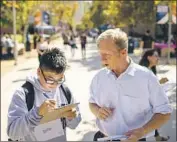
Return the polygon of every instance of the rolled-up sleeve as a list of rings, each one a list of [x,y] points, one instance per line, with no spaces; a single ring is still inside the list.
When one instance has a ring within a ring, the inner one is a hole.
[[[160,84],[157,77],[152,73],[149,74],[148,87],[150,95],[150,104],[152,105],[153,109],[153,113],[156,113],[167,114],[172,112],[172,107],[171,107],[167,96],[164,90]]]

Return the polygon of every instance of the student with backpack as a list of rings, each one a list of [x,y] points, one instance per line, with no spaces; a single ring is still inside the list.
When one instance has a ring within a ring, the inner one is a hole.
[[[64,73],[66,69],[67,65],[66,59],[64,53],[58,48],[50,48],[52,49],[47,49],[45,53],[41,55],[39,67],[37,70],[37,73],[27,77],[26,82],[20,88],[16,90],[13,96],[9,107],[8,114],[8,118],[7,133],[9,137],[9,141],[37,141],[42,137],[35,130],[41,126],[40,122],[44,115],[56,108],[69,104],[75,103],[74,98],[69,90],[65,84],[64,86],[65,77]],[[51,121],[58,125],[57,129],[61,128],[60,130],[52,129],[52,128],[56,127],[51,123],[47,126],[45,131],[41,130],[44,136],[54,130],[54,133],[50,134],[50,139],[45,139],[47,140],[66,141],[66,127],[73,129],[75,129],[81,120],[81,117],[79,112],[79,108],[77,106],[76,110],[68,110],[61,113],[62,117],[56,120]],[[46,131],[46,130],[50,130],[51,131]]]

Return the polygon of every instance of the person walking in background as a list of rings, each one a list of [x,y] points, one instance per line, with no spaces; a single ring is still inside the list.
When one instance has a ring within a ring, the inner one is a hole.
[[[34,49],[38,48],[37,47],[37,42],[39,37],[38,36],[37,32],[35,32],[33,36],[33,39]]]
[[[140,61],[139,64],[146,67],[150,70],[156,75],[157,73],[156,69],[156,65],[158,64],[159,57],[158,52],[154,49],[150,49],[146,51],[145,52]],[[155,135],[154,135],[156,139],[156,141],[166,141],[170,138],[168,137],[164,137],[160,136],[160,135],[157,129],[155,131]],[[163,84],[167,82],[168,80],[165,76],[163,79],[162,77],[159,81],[160,84]]]
[[[145,34],[143,35],[142,40],[140,44],[140,46],[143,50],[144,52],[149,49],[154,48],[154,40],[152,36],[150,34],[150,30],[147,30]]]
[[[27,58],[30,58],[31,46],[31,35],[28,33],[26,33],[26,48]]]
[[[52,46],[53,48],[53,45],[51,43],[51,37],[48,37],[46,40],[47,48],[50,48]]]
[[[44,37],[40,36],[39,41],[37,47],[38,56],[38,60],[40,60],[41,55],[43,54],[46,49],[48,49],[47,43],[45,41]]]
[[[86,49],[87,37],[85,33],[86,32],[82,32],[80,37],[81,45],[81,49],[82,59],[85,59],[86,57]]]
[[[69,45],[69,42],[67,34],[64,32],[62,34],[63,44],[65,48],[66,49],[67,49],[67,45]]]
[[[74,37],[75,36],[71,34],[69,42],[69,44],[71,48],[71,57],[73,58],[75,54],[75,49],[77,49],[76,42]]]
[[[7,56],[9,59],[14,57],[13,56],[12,50],[14,49],[14,44],[15,46],[14,42],[11,37],[10,34],[7,34],[6,36],[6,40],[7,52]]]
[[[7,49],[7,45],[6,41],[7,37],[6,39],[6,33],[3,33],[1,36],[1,41],[0,45],[1,43],[0,52],[1,53],[0,58],[3,59],[4,57],[3,52],[3,48],[6,49]]]
[[[157,72],[156,67],[158,65],[159,57],[157,50],[153,49],[150,49],[146,51],[145,52],[142,57],[139,63],[141,65],[146,67],[152,71],[156,76]],[[164,78],[163,78],[159,80],[160,84],[166,83],[168,80],[166,77]]]
[[[41,126],[40,122],[45,115],[49,112],[64,105],[72,104],[76,103],[74,98],[71,92],[68,87],[64,85],[65,79],[65,73],[67,65],[66,57],[62,51],[58,48],[52,48],[47,50],[41,56],[39,66],[36,72],[27,77],[26,82],[23,86],[19,88],[15,91],[10,104],[8,112],[7,134],[11,141],[38,141],[42,139],[45,141],[51,140],[56,141],[66,141],[66,127],[73,129],[77,127],[81,120],[81,116],[79,112],[79,108],[77,105],[76,110],[70,109],[59,110],[58,119],[52,121],[52,123],[48,122],[46,126],[42,124],[43,129],[39,131],[34,131]],[[44,135],[50,135],[50,138],[44,137],[47,139],[43,139]],[[57,129],[55,125],[56,125],[57,123]]]
[[[100,35],[97,39],[97,44],[101,57],[102,65],[103,63],[106,67],[101,69],[93,78],[90,86],[90,90],[89,105],[91,111],[96,118],[96,123],[99,129],[99,131],[95,134],[94,139],[95,141],[99,138],[114,136],[118,135],[120,136],[127,137],[125,141],[129,141],[133,142],[138,141],[146,141],[146,137],[147,138],[155,134],[154,131],[159,128],[167,122],[170,118],[172,111],[168,98],[159,83],[156,76],[150,71],[146,68],[134,63],[132,59],[128,55],[128,38],[125,32],[124,32],[118,28],[116,29],[111,29],[107,30]],[[121,139],[114,139],[116,140],[122,140]]]

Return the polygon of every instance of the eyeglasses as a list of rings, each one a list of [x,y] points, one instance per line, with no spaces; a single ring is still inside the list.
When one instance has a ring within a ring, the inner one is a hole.
[[[61,83],[65,82],[65,76],[61,79],[57,81],[55,80],[50,80],[46,78],[44,74],[42,69],[40,69],[46,83],[51,85],[56,84],[63,84]]]

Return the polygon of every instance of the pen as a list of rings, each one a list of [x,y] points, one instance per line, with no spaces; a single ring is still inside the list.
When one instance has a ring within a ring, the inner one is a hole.
[[[48,99],[49,99],[49,95],[48,97],[46,93],[43,93],[44,96]]]

